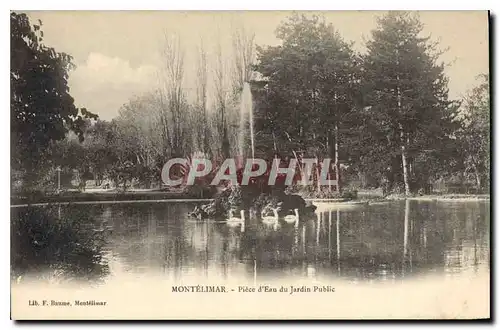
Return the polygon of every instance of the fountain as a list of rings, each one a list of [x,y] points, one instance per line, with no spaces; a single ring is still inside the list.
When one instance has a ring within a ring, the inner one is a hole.
[[[246,158],[246,152],[245,148],[247,135],[247,131],[249,130],[251,149],[251,153],[252,159],[255,158],[254,133],[253,110],[253,106],[250,85],[247,81],[243,85],[240,104],[240,118],[238,140],[238,148],[239,154],[242,158]]]
[[[282,218],[285,217],[290,217],[292,211],[299,218],[298,214],[309,216],[314,214],[315,206],[306,202],[303,198],[297,195],[290,195],[285,193],[284,187],[280,186],[271,186],[267,185],[267,173],[261,176],[265,181],[264,187],[257,184],[231,186],[216,195],[214,201],[196,208],[191,212],[191,216],[198,218],[225,218],[230,214],[237,214],[243,211],[248,213],[250,218],[258,218],[262,219],[272,211],[276,217]],[[250,138],[250,153],[252,161],[255,157],[255,149],[252,95],[249,82],[245,82],[243,85],[240,104],[240,117],[238,137],[239,167],[242,171],[246,158],[249,157],[247,147]],[[245,218],[243,213],[241,218]]]

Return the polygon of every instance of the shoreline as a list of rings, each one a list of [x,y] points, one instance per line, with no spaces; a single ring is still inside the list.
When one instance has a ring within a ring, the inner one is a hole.
[[[25,197],[21,196],[12,196],[10,201],[11,207],[37,206],[53,204],[90,204],[99,203],[103,204],[124,203],[187,202],[209,202],[214,198],[203,198],[193,197],[183,193],[177,192],[147,191],[111,192],[102,191],[100,192],[82,192],[48,196]],[[383,197],[381,196],[371,196],[373,197],[362,196],[358,199],[338,198],[303,198],[308,202],[331,203],[335,204],[350,205],[374,204],[400,200],[435,201],[471,201],[490,200],[490,194],[444,194],[442,195],[404,196],[395,195]]]
[[[28,196],[12,195],[10,200],[11,206],[30,205],[58,204],[75,203],[89,203],[87,204],[98,202],[104,203],[127,202],[134,201],[134,202],[186,200],[207,199],[205,198],[194,198],[188,194],[177,192],[153,191],[129,191],[125,192],[109,191],[98,191],[78,192],[71,191],[67,192],[64,192],[59,195],[48,195]]]
[[[490,195],[488,194],[444,194],[442,195],[432,195],[412,196],[408,197],[402,196],[388,196],[383,200],[392,201],[403,200],[410,199],[408,200],[425,201],[471,201],[486,200],[490,200]]]

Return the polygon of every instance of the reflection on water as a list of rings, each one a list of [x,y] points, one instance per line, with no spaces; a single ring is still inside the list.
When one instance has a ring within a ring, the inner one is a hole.
[[[18,280],[22,277],[44,278],[48,280],[56,279],[98,281],[109,274],[109,268],[104,258],[107,241],[107,232],[99,222],[97,217],[81,208],[66,208],[63,216],[62,207],[56,206],[51,207],[21,208],[12,210],[11,237],[11,263],[12,269],[11,274],[14,279]]]
[[[15,208],[12,212],[12,270],[15,276],[35,276],[49,270],[57,270],[66,276],[88,280],[99,278],[105,280],[125,274],[138,275],[153,274],[176,280],[191,275],[217,279],[240,278],[256,281],[292,276],[305,278],[340,277],[353,281],[370,280],[389,281],[429,273],[452,276],[465,270],[477,270],[481,266],[489,268],[490,205],[488,201],[460,202],[406,201],[346,208],[326,208],[317,212],[317,217],[305,220],[298,226],[282,222],[277,225],[266,225],[249,219],[243,228],[214,221],[196,221],[186,215],[193,207],[193,203],[157,203],[76,205],[64,207]]]

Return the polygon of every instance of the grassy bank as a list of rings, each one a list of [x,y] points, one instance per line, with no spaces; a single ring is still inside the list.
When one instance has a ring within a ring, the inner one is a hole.
[[[159,200],[182,199],[208,199],[214,197],[209,195],[191,194],[180,191],[139,190],[126,191],[105,190],[101,191],[87,191],[83,192],[77,191],[65,191],[58,194],[45,194],[41,193],[21,194],[15,194],[11,196],[11,205],[17,205],[47,203],[93,202],[105,201],[110,202],[114,201],[141,200]],[[403,200],[407,198],[414,200],[453,200],[457,201],[462,200],[490,200],[490,194],[479,194],[473,195],[469,194],[447,194],[425,195],[421,196],[417,195],[407,197],[403,195],[390,195],[385,197],[377,194],[361,193],[355,198],[320,198],[312,196],[305,197],[306,200],[313,200],[321,202],[332,202],[341,203],[364,202],[371,203],[384,201],[397,200]]]
[[[457,201],[464,200],[490,200],[490,194],[439,194],[437,195],[429,195],[413,196],[407,197],[403,195],[390,195],[385,198],[387,200],[397,200],[406,199],[427,201],[434,200],[453,200]]]
[[[127,191],[123,192],[113,191],[95,191],[89,192],[67,191],[59,194],[52,194],[48,195],[42,194],[34,194],[12,195],[11,198],[11,205],[31,204],[40,203],[58,203],[73,202],[114,201],[137,200],[152,200],[175,199],[192,199],[201,198],[199,195],[198,197],[181,192],[169,191]],[[203,198],[210,198],[208,195]]]

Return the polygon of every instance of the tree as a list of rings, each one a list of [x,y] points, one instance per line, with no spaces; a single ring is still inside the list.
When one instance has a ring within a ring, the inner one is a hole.
[[[232,76],[233,80],[233,86],[239,96],[245,82],[250,82],[252,77],[252,65],[254,62],[254,44],[255,34],[246,30],[244,26],[234,26],[232,35],[233,57],[233,72]]]
[[[176,141],[175,133],[186,131],[192,121],[190,117],[185,112],[190,109],[183,110],[182,121],[179,126],[183,130],[177,130],[171,121],[166,121],[172,116],[161,100],[161,95],[150,93],[130,99],[120,110],[119,116],[114,121],[116,127],[117,141],[119,141],[124,145],[116,145],[121,150],[126,150],[127,154],[123,156],[129,161],[132,162],[137,170],[135,178],[144,184],[148,185],[155,181],[160,182],[161,178],[160,174],[163,166],[167,159],[170,148],[164,149],[165,143],[168,148],[172,145],[170,141]],[[165,135],[157,133],[166,130],[169,132],[169,139],[164,141]],[[181,141],[185,146],[188,141]],[[166,120],[157,120],[160,117]]]
[[[277,28],[277,37],[282,40],[282,44],[275,47],[257,47],[258,63],[255,68],[262,76],[261,81],[253,86],[259,86],[256,95],[262,99],[258,100],[257,126],[260,134],[272,139],[272,148],[277,152],[293,155],[296,159],[299,153],[309,157],[323,158],[333,158],[338,167],[341,158],[340,151],[344,146],[344,159],[347,159],[348,141],[352,123],[349,119],[356,111],[357,85],[359,78],[359,71],[355,55],[351,47],[332,26],[317,16],[307,17],[303,15],[294,15]],[[339,170],[337,166],[336,171],[338,178]]]
[[[84,147],[83,151],[86,155],[87,162],[92,171],[96,185],[100,185],[102,180],[106,177],[109,177],[113,168],[118,161],[118,152],[122,146],[117,145],[116,135],[117,135],[116,121],[110,122],[99,120],[87,130],[85,134],[85,139],[83,143]]]
[[[162,52],[162,66],[160,74],[160,81],[162,85],[159,91],[160,99],[160,107],[158,115],[161,126],[161,135],[164,141],[163,150],[169,150],[169,157],[178,157],[189,151],[186,149],[190,136],[185,126],[185,117],[187,106],[186,95],[183,84],[184,82],[184,65],[185,53],[179,36],[175,34],[168,35],[166,32]]]
[[[196,130],[199,148],[203,153],[209,157],[211,156],[212,152],[210,145],[210,134],[208,124],[207,101],[207,90],[208,78],[207,59],[207,55],[202,39],[199,48],[199,54],[197,64],[197,72],[198,76],[196,92],[196,111],[197,117],[195,122],[199,124]]]
[[[484,74],[479,76],[479,85],[471,90],[465,98],[461,121],[461,127],[458,131],[457,135],[460,142],[465,171],[474,173],[476,184],[478,189],[482,189],[488,186],[485,183],[489,181],[490,165],[490,98],[489,75]]]
[[[372,39],[367,44],[368,52],[364,59],[364,79],[366,95],[366,119],[369,130],[365,144],[385,157],[376,160],[381,163],[378,167],[385,170],[385,175],[392,185],[402,184],[406,195],[411,194],[409,190],[426,185],[431,177],[420,178],[418,183],[411,185],[416,174],[431,158],[438,161],[443,159],[442,155],[448,154],[446,147],[453,145],[452,135],[456,127],[454,121],[456,114],[457,104],[448,99],[447,79],[444,74],[444,64],[436,63],[440,54],[436,49],[436,45],[430,42],[428,37],[420,37],[423,27],[417,14],[405,12],[391,12],[378,19],[378,26],[372,33]],[[369,156],[371,149],[362,153]],[[367,157],[368,161],[374,161],[373,157]]]
[[[220,155],[222,159],[228,159],[230,156],[230,147],[228,127],[228,102],[229,92],[227,74],[227,69],[223,60],[221,45],[219,40],[216,47],[216,60],[214,68],[214,96],[215,102],[214,106],[216,110],[216,118],[215,118],[218,136],[220,137]]]
[[[11,30],[11,67],[10,71],[11,91],[11,127],[12,169],[23,171],[29,176],[28,182],[33,180],[45,157],[44,153],[51,142],[64,139],[68,131],[73,131],[82,141],[86,119],[97,119],[97,116],[83,108],[79,110],[74,104],[74,100],[69,93],[68,80],[68,72],[75,67],[71,56],[65,53],[56,52],[53,48],[45,46],[43,42],[42,22],[32,26],[26,14],[20,14],[12,12],[10,16]]]

